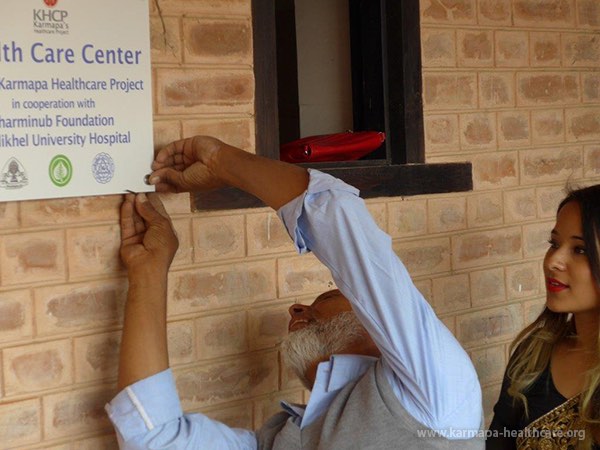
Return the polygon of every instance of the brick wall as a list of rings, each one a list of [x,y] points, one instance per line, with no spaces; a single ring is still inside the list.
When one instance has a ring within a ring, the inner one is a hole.
[[[428,161],[473,161],[475,191],[467,193],[370,200],[369,207],[380,226],[393,236],[395,249],[405,260],[420,289],[470,353],[482,380],[487,417],[497,396],[511,337],[538,313],[545,297],[539,262],[565,182],[600,183],[600,6],[596,0],[421,0],[426,147]],[[118,258],[118,196],[0,204],[0,448],[72,450],[117,448],[102,407],[115,393],[117,357],[126,287],[125,275]],[[299,402],[307,394],[282,365],[276,346],[286,330],[286,308],[294,301],[310,301],[320,292],[333,286],[330,275],[312,256],[298,258],[276,216],[266,209],[191,214],[188,195],[164,196],[182,242],[170,276],[169,301],[170,355],[185,409],[205,412],[236,427],[257,427],[274,411],[281,396]],[[154,3],[151,10],[156,147],[180,137],[200,133],[212,134],[254,152],[252,45],[250,0],[159,0],[167,35]]]

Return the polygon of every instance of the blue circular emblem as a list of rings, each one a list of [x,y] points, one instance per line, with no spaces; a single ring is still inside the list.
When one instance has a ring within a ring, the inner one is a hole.
[[[98,153],[94,158],[92,164],[92,172],[96,181],[99,183],[104,184],[110,182],[113,177],[115,170],[115,166],[114,161],[110,155],[106,153]]]

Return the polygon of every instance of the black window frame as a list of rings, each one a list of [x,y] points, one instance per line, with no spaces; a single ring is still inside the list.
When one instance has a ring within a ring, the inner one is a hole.
[[[409,196],[413,195],[470,191],[473,187],[471,162],[426,164],[424,146],[424,118],[423,114],[419,0],[379,0],[381,4],[382,22],[382,56],[385,118],[387,141],[386,159],[379,159],[329,163],[302,164],[331,174],[360,189],[362,198]],[[254,56],[256,145],[257,154],[274,159],[279,159],[279,134],[277,102],[276,33],[275,0],[252,0]],[[194,194],[193,202],[196,210],[214,210],[261,207],[265,206],[261,201],[232,187],[211,192]]]

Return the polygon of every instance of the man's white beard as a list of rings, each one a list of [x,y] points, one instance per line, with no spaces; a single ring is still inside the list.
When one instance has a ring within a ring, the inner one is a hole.
[[[312,362],[327,360],[334,354],[344,353],[349,346],[366,338],[366,331],[353,312],[349,311],[338,314],[333,319],[323,322],[314,322],[301,329],[289,333],[282,343],[282,353],[284,357],[285,364],[292,369],[307,389],[311,389],[311,384],[306,377],[306,372]]]

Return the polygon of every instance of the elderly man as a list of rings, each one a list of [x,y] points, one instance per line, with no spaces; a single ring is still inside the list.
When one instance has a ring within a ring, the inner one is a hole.
[[[121,210],[122,245],[120,254],[128,270],[130,287],[126,308],[119,372],[120,393],[106,406],[123,449],[326,449],[482,449],[484,445],[479,430],[482,424],[481,390],[470,359],[413,284],[405,268],[393,251],[390,237],[378,229],[355,188],[321,172],[259,157],[205,136],[175,142],[158,152],[149,181],[160,192],[198,191],[229,185],[249,192],[277,211],[300,253],[312,251],[330,270],[339,289],[322,294],[310,305],[296,304],[290,307],[289,335],[282,347],[285,359],[312,393],[306,406],[282,402],[282,410],[256,431],[234,429],[200,414],[183,415],[168,362],[166,338],[166,311],[167,271],[178,246],[170,221],[158,199],[150,195],[127,196]]]

